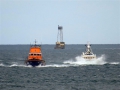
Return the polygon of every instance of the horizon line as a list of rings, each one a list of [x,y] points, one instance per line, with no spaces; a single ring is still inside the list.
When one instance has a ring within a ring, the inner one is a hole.
[[[0,44],[1,45],[35,45],[33,44]],[[81,44],[64,44],[67,45],[83,45],[83,43]],[[39,45],[56,45],[54,44],[36,44]],[[100,45],[108,45],[109,44],[110,45],[114,45],[109,43],[107,44],[99,44]],[[91,45],[95,44],[93,45],[99,45],[94,43]],[[113,44],[115,45],[119,45],[119,43],[117,44]],[[85,44],[84,43],[84,45],[85,45]]]

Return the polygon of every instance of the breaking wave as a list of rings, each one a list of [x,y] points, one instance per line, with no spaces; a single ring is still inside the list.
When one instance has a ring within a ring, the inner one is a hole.
[[[26,65],[18,64],[5,65],[6,64],[1,63],[0,66],[9,67],[28,67]]]
[[[6,65],[1,63],[0,66],[3,67],[26,67],[31,68],[33,66],[30,65],[26,66],[28,65],[20,64],[16,64]],[[59,64],[49,64],[51,65],[40,66],[42,65],[36,66],[37,68],[48,67],[68,67],[72,65]]]
[[[120,64],[120,62],[111,62],[108,64]]]
[[[4,66],[4,64],[2,63],[0,63],[0,66]]]
[[[39,66],[36,67],[69,67],[69,65],[61,64],[52,64],[51,65]]]

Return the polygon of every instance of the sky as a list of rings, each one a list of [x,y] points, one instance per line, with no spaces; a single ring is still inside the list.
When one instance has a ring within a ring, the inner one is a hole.
[[[53,44],[57,41],[58,25],[59,25],[63,27],[63,41],[67,44],[84,44],[88,42],[92,44],[120,44],[120,0],[0,0],[0,44],[27,44],[34,43],[34,42],[36,38],[37,43],[48,44]]]

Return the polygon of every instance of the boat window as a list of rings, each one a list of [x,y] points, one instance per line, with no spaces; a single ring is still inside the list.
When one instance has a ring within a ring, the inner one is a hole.
[[[35,56],[37,55],[35,54],[34,54]]]
[[[37,54],[37,56],[41,56],[41,54]]]
[[[32,53],[31,55],[33,55]]]

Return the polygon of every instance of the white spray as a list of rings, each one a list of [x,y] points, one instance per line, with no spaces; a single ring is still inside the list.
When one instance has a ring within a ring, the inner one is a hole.
[[[75,60],[69,60],[64,62],[64,64],[69,64],[82,65],[102,65],[107,63],[105,60],[105,55],[102,55],[96,59],[88,60],[85,59],[80,56],[75,57]]]

